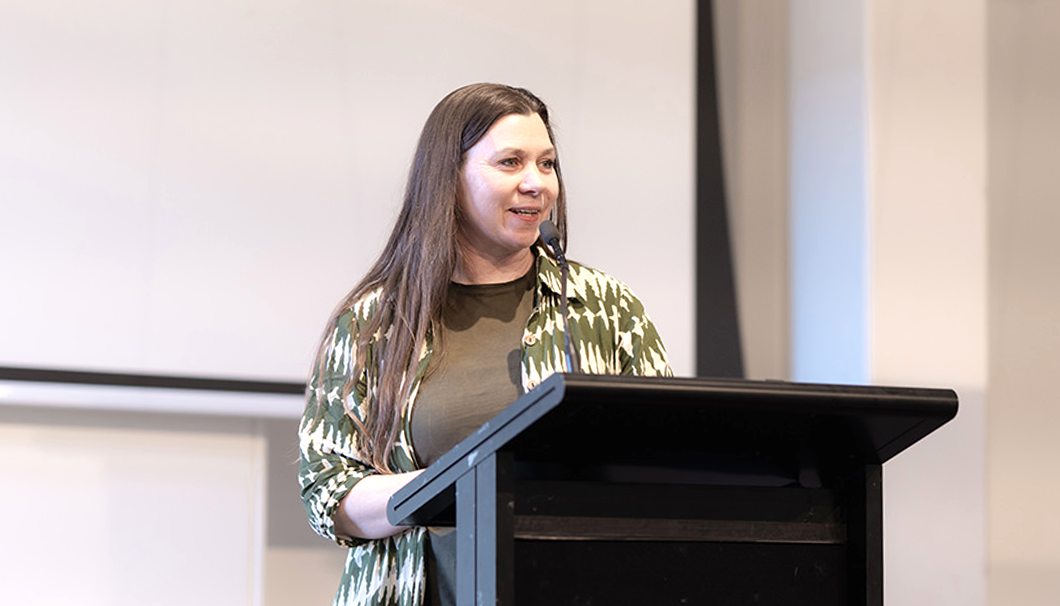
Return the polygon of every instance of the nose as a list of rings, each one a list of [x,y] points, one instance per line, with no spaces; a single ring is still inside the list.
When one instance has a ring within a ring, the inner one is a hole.
[[[544,179],[539,169],[536,164],[528,167],[523,176],[520,186],[520,192],[535,196],[539,194],[544,186]]]

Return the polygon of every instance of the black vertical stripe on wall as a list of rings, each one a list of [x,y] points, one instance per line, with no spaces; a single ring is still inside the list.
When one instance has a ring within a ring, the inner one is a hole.
[[[702,377],[723,377],[742,378],[744,374],[724,183],[715,59],[712,0],[699,0],[697,4],[696,53],[696,262],[696,375]]]

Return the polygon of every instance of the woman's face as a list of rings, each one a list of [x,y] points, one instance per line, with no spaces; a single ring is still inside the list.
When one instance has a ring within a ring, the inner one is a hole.
[[[462,253],[501,262],[526,255],[537,238],[540,223],[548,218],[558,195],[559,183],[555,169],[556,153],[542,119],[536,114],[524,115],[512,114],[498,120],[478,142],[467,151],[462,170],[460,203],[464,218],[460,228]]]

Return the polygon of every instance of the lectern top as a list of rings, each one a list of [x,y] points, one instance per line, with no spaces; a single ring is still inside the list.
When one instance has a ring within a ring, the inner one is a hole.
[[[865,463],[885,463],[957,415],[958,396],[949,389],[814,384],[764,381],[556,374],[528,392],[449,452],[392,498],[388,514],[393,523],[421,520],[420,512],[436,513],[452,502],[452,487],[458,478],[484,458],[500,450],[513,452],[526,469],[549,470],[581,479],[638,471],[639,479],[658,477],[668,482],[710,483],[733,473],[770,482],[796,481],[808,464],[826,478]]]

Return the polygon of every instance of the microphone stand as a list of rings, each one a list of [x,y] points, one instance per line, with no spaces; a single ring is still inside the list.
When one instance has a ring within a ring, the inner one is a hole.
[[[563,324],[565,361],[569,373],[580,373],[580,365],[576,349],[572,346],[569,322],[567,287],[569,279],[569,265],[562,248],[558,230],[551,221],[547,220],[540,225],[540,231],[542,238],[554,251],[560,264],[561,274],[561,312]]]

